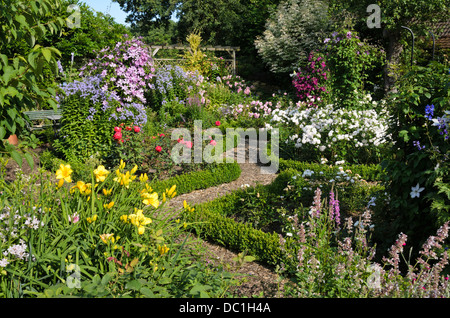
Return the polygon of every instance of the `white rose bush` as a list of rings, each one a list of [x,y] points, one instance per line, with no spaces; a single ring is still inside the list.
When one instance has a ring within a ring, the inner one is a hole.
[[[284,128],[290,133],[284,142],[287,148],[295,149],[294,153],[297,158],[307,159],[317,161],[321,158],[326,158],[333,161],[342,160],[352,163],[365,163],[380,162],[382,150],[390,145],[391,138],[387,132],[389,115],[387,111],[376,111],[377,107],[369,108],[362,110],[349,110],[341,108],[336,109],[332,103],[323,107],[315,108],[307,108],[298,103],[285,109],[274,109],[269,123],[265,126],[269,129],[276,127]],[[371,95],[366,95],[365,99],[360,102],[362,104],[375,106],[384,102],[371,101]]]

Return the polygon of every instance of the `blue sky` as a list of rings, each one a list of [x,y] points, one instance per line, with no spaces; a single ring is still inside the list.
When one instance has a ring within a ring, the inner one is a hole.
[[[117,23],[124,24],[124,25],[128,25],[130,24],[124,22],[127,16],[127,13],[121,10],[120,5],[116,2],[114,2],[110,0],[82,0],[79,2],[83,2],[85,3],[89,6],[96,11],[102,12],[103,13],[107,13],[113,17]],[[175,16],[172,18],[175,22],[177,20]]]
[[[121,9],[119,4],[110,0],[83,0],[79,1],[85,3],[93,9],[100,12],[109,14],[114,18],[117,23],[124,24],[126,25],[125,20],[127,15],[128,14],[121,10]]]

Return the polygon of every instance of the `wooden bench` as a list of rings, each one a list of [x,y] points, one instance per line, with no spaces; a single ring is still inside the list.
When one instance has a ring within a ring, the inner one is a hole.
[[[59,125],[59,121],[62,117],[62,109],[55,110],[50,110],[26,111],[22,113],[27,116],[30,121],[26,120],[27,127],[30,131],[41,130],[47,127],[53,127],[56,135],[57,127]],[[51,124],[48,123],[50,120]]]

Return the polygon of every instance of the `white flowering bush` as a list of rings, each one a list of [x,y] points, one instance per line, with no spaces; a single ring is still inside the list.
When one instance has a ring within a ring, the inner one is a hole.
[[[275,109],[272,113],[270,123],[265,126],[269,129],[276,127],[283,128],[288,133],[284,142],[285,149],[294,149],[293,154],[297,160],[318,160],[323,157],[333,161],[344,160],[350,163],[368,163],[379,162],[384,148],[390,145],[390,137],[387,132],[389,114],[385,111],[377,111],[380,102],[371,101],[371,96],[367,95],[360,103],[367,105],[373,105],[373,109],[368,107],[363,110],[355,110],[337,109],[331,104],[321,108],[306,108],[298,103],[285,109]],[[287,152],[280,151],[281,156]]]

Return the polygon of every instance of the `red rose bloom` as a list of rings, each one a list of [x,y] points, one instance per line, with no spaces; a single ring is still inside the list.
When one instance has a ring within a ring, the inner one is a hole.
[[[220,121],[216,121],[215,124],[216,126],[220,126],[221,122],[220,124]]]
[[[139,131],[140,133],[140,127],[136,126],[134,126],[134,132],[138,133]]]
[[[155,149],[157,152],[161,152],[162,151],[162,147],[160,146],[156,146]]]
[[[114,139],[118,140],[122,138],[122,136],[121,132],[116,132],[114,135]]]

